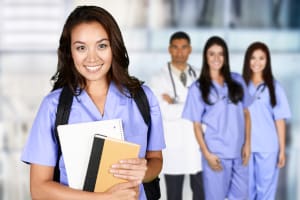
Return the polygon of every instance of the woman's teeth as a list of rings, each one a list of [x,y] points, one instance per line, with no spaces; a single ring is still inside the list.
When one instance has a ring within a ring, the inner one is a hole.
[[[96,71],[100,69],[103,65],[97,65],[95,66],[86,66],[86,68],[90,71]]]

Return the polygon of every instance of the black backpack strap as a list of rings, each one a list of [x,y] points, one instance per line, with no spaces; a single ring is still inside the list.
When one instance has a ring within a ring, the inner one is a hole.
[[[55,124],[55,137],[58,144],[57,160],[54,172],[54,176],[53,180],[57,182],[61,181],[60,180],[59,161],[62,153],[58,135],[57,130],[57,125],[67,124],[69,117],[73,100],[73,94],[69,87],[65,86],[62,90],[61,95],[60,93],[59,101],[57,109]],[[149,139],[149,133],[151,126],[151,120],[150,107],[148,99],[142,87],[137,91],[134,97],[134,101],[135,101],[144,120],[144,121],[148,126],[147,139]],[[143,183],[145,190],[146,195],[148,200],[158,200],[161,196],[159,184],[159,178],[157,177],[152,181],[148,183]]]
[[[61,147],[58,135],[57,128],[58,125],[67,124],[68,122],[69,117],[73,100],[73,94],[71,90],[70,90],[68,86],[63,87],[63,88],[59,98],[59,102],[57,108],[56,118],[55,123],[55,130],[54,128],[55,134],[55,138],[57,142],[58,146],[57,159],[55,168],[54,173],[54,181],[59,182],[60,180],[59,161],[62,153],[61,151]]]
[[[142,86],[137,90],[137,92],[134,97],[134,99],[144,120],[144,121],[149,128],[150,128],[151,123],[151,119],[150,108],[149,102],[147,97]]]
[[[150,141],[149,140],[151,125],[151,120],[150,105],[147,97],[144,90],[141,85],[134,97],[134,99],[144,120],[144,121],[148,127],[147,137],[147,141]],[[155,179],[150,182],[144,183],[143,184],[146,196],[148,200],[156,200],[160,199],[161,195],[159,181],[160,181],[159,177],[156,177]],[[148,142],[147,143],[148,146]]]

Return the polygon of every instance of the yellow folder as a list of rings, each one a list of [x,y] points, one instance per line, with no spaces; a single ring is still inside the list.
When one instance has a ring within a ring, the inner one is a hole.
[[[140,149],[140,145],[139,145],[121,140],[111,138],[97,134],[94,137],[93,145],[91,152],[87,171],[83,190],[88,191],[101,192],[105,191],[114,185],[118,183],[125,182],[126,180],[115,177],[109,171],[112,165],[118,163],[120,159],[137,158]]]

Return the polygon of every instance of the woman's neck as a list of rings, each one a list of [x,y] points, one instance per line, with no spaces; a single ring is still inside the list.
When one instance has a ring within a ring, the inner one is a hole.
[[[262,83],[264,81],[262,75],[260,74],[253,74],[251,79],[254,85],[258,85]]]
[[[100,83],[98,82],[89,82],[91,83],[87,84],[86,91],[98,109],[102,116],[104,115],[104,111],[107,94],[108,93],[109,83],[108,81],[104,81]]]
[[[101,96],[106,95],[108,90],[109,84],[110,83],[106,80],[103,80],[99,81],[91,81],[87,82],[86,90],[89,95],[92,96]]]
[[[210,73],[211,79],[221,85],[223,85],[224,81],[224,78],[219,71],[211,71]]]

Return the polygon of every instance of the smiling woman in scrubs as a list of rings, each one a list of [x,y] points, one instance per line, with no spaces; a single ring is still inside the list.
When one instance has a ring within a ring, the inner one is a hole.
[[[230,72],[228,49],[224,40],[218,36],[213,36],[206,42],[203,53],[203,59],[202,70],[199,78],[189,89],[188,96],[182,116],[187,119],[193,122],[195,135],[203,155],[203,178],[205,194],[205,199],[210,200],[223,200],[226,198],[233,200],[237,199],[244,200],[248,199],[248,161],[250,154],[250,120],[247,108],[249,104],[249,97],[245,83],[241,75]],[[202,124],[206,124],[206,129],[203,133]]]
[[[58,51],[58,68],[54,78],[54,90],[44,98],[41,104],[22,154],[21,160],[30,164],[30,188],[32,199],[78,200],[109,199],[127,200],[136,199],[146,200],[142,182],[147,182],[157,177],[162,167],[162,150],[165,146],[163,134],[162,121],[158,102],[152,92],[147,86],[141,86],[140,81],[133,77],[129,76],[128,71],[129,60],[119,27],[111,15],[104,9],[94,6],[82,6],[76,8],[69,16],[64,26],[61,36]],[[53,182],[54,169],[57,159],[58,144],[55,138],[55,119],[59,97],[63,86],[68,86],[73,92],[74,98],[69,119],[70,124],[74,123],[121,118],[123,122],[125,140],[141,145],[138,159],[127,159],[113,165],[110,171],[113,175],[129,181],[114,186],[102,193],[93,193],[69,188],[64,162],[62,156],[59,163],[60,171],[60,183]],[[147,137],[148,127],[144,122],[143,118],[132,96],[141,87],[143,87],[150,104],[151,124],[148,141]]]
[[[285,120],[291,116],[289,105],[284,91],[281,85],[274,78],[272,74],[270,53],[268,48],[264,43],[256,42],[249,46],[245,54],[243,72],[243,76],[248,86],[249,93],[252,97],[252,102],[249,109],[252,121],[251,125],[251,155],[249,165],[250,178],[249,191],[249,198],[252,200],[263,200],[261,199],[271,200],[275,199],[277,183],[278,179],[279,169],[285,166],[286,159],[285,154],[285,143],[286,125]]]

